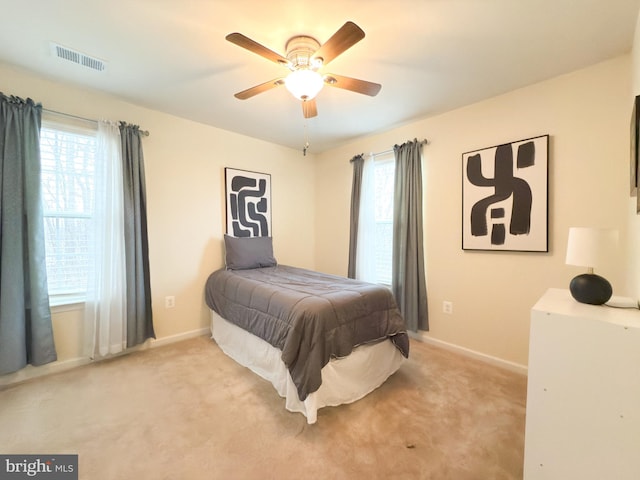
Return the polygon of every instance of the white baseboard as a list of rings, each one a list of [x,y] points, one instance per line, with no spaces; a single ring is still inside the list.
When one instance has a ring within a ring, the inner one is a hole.
[[[15,373],[0,376],[0,388],[43,376],[58,373],[99,361],[84,357],[79,357],[36,367],[29,365]],[[437,339],[430,336],[425,332],[408,332],[411,338],[443,348],[526,376],[528,371],[526,366],[495,357]],[[152,339],[136,347],[127,350],[119,355],[125,355],[132,352],[165,346],[170,344],[205,335],[210,335],[210,326],[158,339]]]
[[[79,357],[62,361],[58,361],[48,364],[36,367],[29,365],[17,372],[0,376],[0,388],[5,387],[43,376],[62,372],[88,364],[98,362],[102,360],[138,351],[165,346],[174,343],[204,335],[210,335],[210,328],[207,327],[157,339],[150,339],[142,344],[115,355],[105,357],[97,359],[93,359],[86,357]]]
[[[90,358],[86,358],[78,357],[79,358],[70,359],[63,361],[58,361],[36,367],[29,365],[18,371],[17,372],[0,376],[0,388],[23,382],[29,380],[43,376],[62,372],[88,364],[93,362]]]
[[[528,367],[524,365],[519,364],[479,352],[431,337],[425,332],[409,332],[410,337],[416,340],[431,344],[460,354],[469,357],[494,365],[525,376],[528,374]]]
[[[147,348],[154,348],[163,346],[193,338],[206,335],[210,335],[210,327],[204,327],[199,329],[186,332],[170,336],[157,339],[150,339],[149,344]]]

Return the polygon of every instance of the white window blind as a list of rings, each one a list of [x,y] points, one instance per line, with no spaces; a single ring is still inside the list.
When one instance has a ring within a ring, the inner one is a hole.
[[[93,263],[89,246],[89,228],[94,212],[95,159],[96,153],[96,130],[93,128],[55,122],[43,121],[40,140],[41,160],[41,179],[43,192],[46,258],[49,292],[52,304],[74,303],[83,300],[86,292],[89,268]]]

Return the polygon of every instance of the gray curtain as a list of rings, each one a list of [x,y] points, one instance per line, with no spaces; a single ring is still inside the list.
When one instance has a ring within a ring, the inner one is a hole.
[[[421,152],[423,142],[415,141],[394,146],[395,164],[393,253],[392,254],[392,289],[397,302],[410,330],[428,330],[428,317],[423,245],[422,196]]]
[[[39,142],[42,106],[29,99],[25,100],[15,97],[7,97],[0,92],[0,303],[0,375],[17,371],[29,364],[37,366],[57,360],[53,336],[47,284],[42,195],[40,179],[40,151]]]
[[[356,261],[358,234],[358,224],[360,205],[364,160],[363,153],[353,157],[350,161],[353,166],[352,188],[350,212],[350,230],[349,247],[348,270],[348,278],[356,279]]]
[[[127,347],[132,347],[144,342],[147,338],[155,338],[152,316],[149,261],[144,163],[141,138],[142,134],[137,126],[120,122],[124,184],[124,221],[127,300]]]

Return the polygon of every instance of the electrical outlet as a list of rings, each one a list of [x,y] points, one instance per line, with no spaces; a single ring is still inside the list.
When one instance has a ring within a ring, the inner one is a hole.
[[[443,301],[443,312],[446,314],[452,314],[453,312],[453,303],[450,301]]]
[[[166,296],[165,299],[165,308],[174,308],[175,306],[175,297],[173,296]]]

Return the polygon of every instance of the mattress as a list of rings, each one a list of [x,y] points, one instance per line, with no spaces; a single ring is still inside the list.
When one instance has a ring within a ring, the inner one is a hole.
[[[316,391],[308,395],[303,402],[299,399],[298,392],[287,367],[281,359],[282,352],[264,340],[227,321],[215,312],[211,310],[211,329],[212,337],[225,354],[271,383],[281,397],[285,397],[285,407],[288,411],[301,413],[306,417],[308,425],[316,423],[318,410],[324,407],[352,403],[362,398],[383,384],[406,360],[400,350],[389,339],[356,347],[347,357],[331,359],[321,370],[322,383]]]

